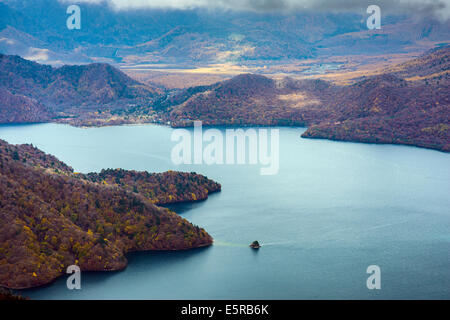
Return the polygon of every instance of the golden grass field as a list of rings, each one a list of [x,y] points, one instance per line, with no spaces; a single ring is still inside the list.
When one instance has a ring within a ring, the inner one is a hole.
[[[141,64],[126,64],[118,66],[129,76],[141,82],[171,89],[177,89],[203,85],[208,85],[231,78],[239,74],[250,73],[260,74],[277,80],[286,77],[297,79],[323,79],[339,85],[349,85],[359,80],[363,77],[381,74],[387,70],[392,71],[393,67],[419,56],[427,49],[432,48],[435,44],[430,42],[422,44],[420,48],[411,48],[412,52],[404,53],[377,55],[354,55],[321,57],[316,59],[292,60],[254,64],[236,64],[231,62],[185,67],[179,67],[175,65]],[[338,70],[326,70],[321,73],[315,73],[310,71],[322,65],[340,65]],[[420,78],[406,79],[414,82]]]

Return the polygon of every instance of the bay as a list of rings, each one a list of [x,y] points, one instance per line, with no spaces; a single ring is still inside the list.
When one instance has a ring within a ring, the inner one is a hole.
[[[103,168],[119,168],[157,172],[169,170],[194,171],[222,183],[222,192],[211,195],[207,201],[177,205],[171,208],[193,223],[205,228],[216,239],[212,247],[182,252],[149,252],[128,254],[129,266],[121,272],[82,273],[82,290],[67,290],[65,276],[47,286],[22,292],[33,299],[369,299],[450,299],[450,154],[406,146],[364,144],[302,139],[303,128],[280,128],[280,167],[277,175],[260,176],[259,166],[243,165],[173,165],[170,154],[175,143],[169,140],[173,129],[157,125],[123,126],[83,129],[60,124],[0,125],[0,138],[12,143],[32,143],[39,148],[58,157],[79,172],[99,171]],[[381,266],[382,290],[368,290],[366,285],[368,265]],[[263,246],[259,251],[251,250],[247,245],[257,239]]]

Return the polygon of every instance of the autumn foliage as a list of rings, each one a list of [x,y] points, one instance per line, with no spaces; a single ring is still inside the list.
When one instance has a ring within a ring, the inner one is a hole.
[[[210,193],[220,191],[221,185],[201,175],[194,173],[190,173],[170,171],[162,173],[154,173],[131,171],[120,169],[109,169],[103,170],[99,173],[90,173],[82,177],[88,180],[97,183],[109,185],[115,185],[127,190],[143,196],[151,200],[154,204],[161,205],[182,202],[205,200]]]
[[[164,175],[160,175],[149,183],[145,184],[146,173],[130,173],[119,171],[123,178],[119,178],[118,183],[106,183],[118,173],[106,171],[98,175],[100,181],[94,182],[95,175],[91,174],[91,181],[73,173],[72,169],[52,156],[48,155],[29,145],[15,146],[0,140],[0,286],[12,288],[26,288],[46,284],[63,274],[68,265],[76,264],[84,271],[118,270],[126,267],[127,261],[125,254],[132,251],[151,250],[180,250],[211,245],[213,240],[210,235],[203,229],[193,225],[170,210],[156,206],[152,202],[160,202],[171,196],[175,199],[184,199],[178,192],[187,192],[189,200],[193,200],[191,194],[199,191],[195,189],[189,190],[190,186],[207,189],[218,185],[204,178],[191,174],[167,173],[171,180],[177,187],[171,187],[171,183],[159,187],[165,193],[151,190],[151,186],[159,182],[164,185]],[[134,187],[128,179],[132,179],[138,175],[137,193],[129,190]],[[162,199],[146,197],[153,194],[160,195]],[[183,179],[194,181],[185,183]]]
[[[340,86],[321,80],[296,80],[289,78],[273,80],[260,75],[247,74],[210,86],[186,90],[167,99],[166,104],[177,103],[166,108],[164,112],[166,119],[175,127],[192,126],[194,120],[202,120],[204,125],[232,125],[245,126],[250,125],[307,126],[308,130],[302,136],[306,138],[319,138],[376,143],[388,143],[412,145],[446,151],[450,151],[450,46],[429,52],[421,57],[391,68],[379,75],[361,79],[353,85]]]

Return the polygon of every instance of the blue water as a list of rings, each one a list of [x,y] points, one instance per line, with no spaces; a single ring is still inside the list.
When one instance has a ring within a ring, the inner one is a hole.
[[[82,291],[70,291],[65,287],[66,276],[47,287],[25,291],[25,295],[35,299],[335,299],[387,299],[450,298],[450,154],[407,146],[375,145],[301,139],[302,128],[280,128],[280,170],[276,176],[260,176],[259,166],[173,165],[169,154],[174,144],[170,140],[171,128],[151,125],[83,129],[53,124],[0,126],[0,138],[12,143],[30,143],[66,162],[79,172],[97,171],[103,168],[122,168],[158,172],[168,170],[196,171],[222,183],[222,192],[213,195],[205,202],[177,206],[175,210],[188,220],[205,228],[216,240],[212,247],[184,252],[154,252],[129,254],[129,268],[118,273],[82,273]],[[378,265],[381,269],[381,290],[368,290],[366,285],[368,265]],[[250,250],[248,243],[258,239],[264,246],[258,251]]]

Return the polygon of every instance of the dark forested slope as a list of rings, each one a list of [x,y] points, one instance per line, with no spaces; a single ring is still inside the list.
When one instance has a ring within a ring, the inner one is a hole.
[[[132,79],[117,69],[107,64],[99,63],[79,66],[75,65],[56,68],[26,60],[19,57],[0,54],[0,123],[48,121],[57,112],[69,113],[73,116],[81,116],[85,113],[91,111],[95,112],[104,110],[125,109],[130,105],[140,105],[145,106],[161,93],[158,89],[142,84]]]
[[[421,57],[391,68],[384,73],[376,76],[369,77],[349,86],[339,86],[320,80],[295,80],[288,78],[281,80],[274,80],[258,75],[241,75],[234,78],[200,90],[189,90],[192,94],[187,98],[188,91],[178,94],[182,99],[170,98],[181,103],[167,108],[165,112],[166,119],[175,127],[182,126],[191,126],[193,120],[200,120],[207,125],[300,125],[309,127],[302,137],[365,142],[406,144],[446,151],[450,151],[450,64],[449,59],[450,47],[444,47],[427,53]]]
[[[195,248],[212,244],[212,238],[202,229],[192,224],[169,210],[155,206],[149,198],[129,191],[116,185],[103,185],[89,181],[72,173],[72,169],[52,156],[46,154],[31,146],[14,146],[0,140],[0,285],[12,288],[27,288],[48,283],[64,273],[68,265],[77,264],[83,271],[94,270],[116,270],[124,268],[128,264],[124,254],[131,251],[150,250],[178,250]],[[178,189],[168,189],[173,192],[172,197],[180,197]]]
[[[87,180],[98,183],[110,185],[116,185],[133,192],[138,193],[151,200],[154,204],[161,205],[182,202],[203,200],[207,198],[210,193],[216,192],[221,190],[221,185],[200,174],[170,171],[162,173],[153,173],[132,171],[120,169],[103,170],[99,173],[89,173],[83,177]]]

